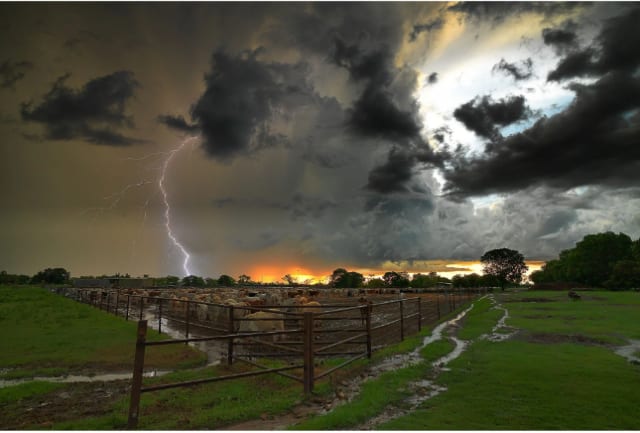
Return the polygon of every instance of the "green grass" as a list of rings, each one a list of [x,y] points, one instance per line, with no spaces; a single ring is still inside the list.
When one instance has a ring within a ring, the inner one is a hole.
[[[594,339],[613,344],[624,344],[627,339],[640,339],[640,327],[637,319],[640,315],[640,294],[632,292],[606,292],[583,292],[581,301],[574,301],[569,299],[565,292],[529,292],[521,293],[512,296],[515,300],[530,298],[548,298],[554,302],[509,302],[504,305],[509,309],[511,317],[508,323],[517,328],[525,329],[530,332],[569,335],[580,334]]]
[[[23,399],[39,395],[46,394],[59,389],[65,386],[64,384],[38,381],[32,381],[34,382],[25,383],[14,386],[0,388],[0,406],[4,406],[13,403],[17,402]]]
[[[640,295],[632,293],[585,292],[581,301],[571,301],[564,292],[523,292],[515,294],[499,295],[500,299],[509,301],[544,297],[554,302],[505,302],[511,317],[506,323],[521,329],[521,338],[504,342],[477,341],[459,358],[450,364],[451,370],[440,376],[438,382],[448,388],[446,392],[424,403],[419,410],[407,416],[385,423],[377,428],[389,430],[521,430],[585,430],[640,429],[636,403],[640,398],[640,368],[629,363],[606,346],[599,346],[598,342],[622,342],[629,338],[637,338],[640,326],[637,320],[640,306]],[[548,335],[573,336],[582,335],[593,339],[591,345],[567,343],[530,343],[525,339],[532,333]],[[483,320],[483,314],[480,309],[465,322],[465,328],[474,329],[473,318]]]
[[[261,376],[166,390],[142,394],[138,429],[163,430],[185,430],[218,428],[222,426],[246,420],[259,418],[263,414],[274,415],[285,411],[303,399],[300,384],[289,379],[275,375]],[[116,402],[106,415],[56,423],[51,427],[56,430],[105,430],[122,429],[126,426],[129,401],[128,396]],[[237,365],[229,369],[223,366],[187,371],[174,372],[158,378],[144,380],[145,385],[179,382],[235,373],[245,371],[244,367]]]
[[[423,347],[420,352],[425,361],[417,365],[384,373],[377,377],[363,384],[359,395],[352,402],[337,407],[327,414],[311,418],[290,428],[294,430],[326,430],[347,429],[355,427],[381,412],[385,407],[391,404],[397,404],[410,395],[407,385],[426,376],[431,369],[430,363],[449,353],[453,348],[453,343],[448,340],[440,340]],[[411,347],[406,341],[398,344],[401,350],[406,351],[413,350],[422,339],[415,338]]]
[[[58,374],[80,369],[91,370],[127,371],[132,367],[133,353],[135,345],[136,324],[94,308],[54,294],[37,287],[21,287],[17,288],[2,286],[0,290],[0,366],[10,369],[3,374],[4,378],[28,377],[43,374]],[[184,367],[204,363],[205,355],[190,347],[176,345],[150,349],[145,366],[160,368]],[[149,341],[167,338],[151,330],[148,334]]]
[[[467,314],[463,328],[458,332],[458,337],[464,340],[471,340],[476,338],[483,334],[490,332],[493,327],[504,314],[502,310],[492,308],[494,304],[487,298],[483,298],[483,299],[476,301],[473,308]]]
[[[416,412],[378,427],[385,430],[558,430],[599,430],[622,429],[637,430],[640,426],[640,419],[637,414],[637,402],[640,398],[640,370],[605,348],[566,344],[552,345],[532,344],[519,341],[496,343],[481,341],[472,345],[468,352],[451,364],[452,370],[442,375],[438,382],[447,386],[448,391],[428,401]]]

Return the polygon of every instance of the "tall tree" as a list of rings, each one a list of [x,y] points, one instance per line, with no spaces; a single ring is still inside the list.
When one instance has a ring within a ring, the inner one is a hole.
[[[504,290],[507,283],[516,284],[520,283],[524,274],[528,269],[527,265],[525,264],[523,255],[517,251],[506,248],[501,248],[485,252],[480,259],[483,266],[483,270],[485,274],[494,276],[498,281],[502,290]]]
[[[181,282],[182,287],[183,286],[190,287],[203,287],[205,286],[205,282],[203,278],[198,276],[193,275],[189,275],[184,277]]]
[[[59,284],[63,284],[68,282],[70,274],[66,269],[62,268],[47,268],[44,270],[39,272],[32,277],[31,282],[34,283]]]
[[[218,278],[218,283],[220,286],[227,287],[234,286],[236,283],[234,279],[231,276],[224,274]]]
[[[364,286],[364,275],[360,273],[352,271],[350,272],[343,268],[335,269],[330,277],[330,285],[334,287],[345,288],[358,288]]]

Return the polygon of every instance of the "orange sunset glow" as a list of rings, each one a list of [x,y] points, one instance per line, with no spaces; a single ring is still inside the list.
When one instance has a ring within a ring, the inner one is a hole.
[[[379,278],[386,272],[406,272],[411,276],[418,273],[426,274],[431,272],[435,272],[444,277],[451,278],[457,274],[465,275],[471,273],[482,274],[482,264],[478,261],[462,261],[429,260],[425,261],[416,261],[411,264],[407,262],[384,262],[381,268],[353,268],[343,265],[346,269],[363,274],[366,279]],[[252,281],[264,283],[284,282],[283,277],[288,274],[298,283],[305,284],[327,283],[334,269],[313,268],[291,265],[259,265],[250,269],[248,273]],[[528,267],[527,276],[532,272],[540,269],[546,262],[537,260],[525,261]]]

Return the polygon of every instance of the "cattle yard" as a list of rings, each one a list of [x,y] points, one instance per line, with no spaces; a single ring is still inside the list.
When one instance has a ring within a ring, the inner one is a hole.
[[[134,428],[137,424],[141,394],[158,390],[266,374],[277,374],[302,383],[305,393],[311,393],[316,382],[359,359],[371,356],[371,352],[400,341],[467,303],[483,291],[404,293],[393,290],[336,289],[316,290],[305,288],[271,288],[260,291],[245,288],[203,289],[124,289],[114,290],[73,288],[64,290],[62,294],[128,320],[139,321],[128,427]],[[145,351],[153,345],[190,344],[207,353],[209,364],[225,363],[229,365],[239,362],[255,368],[241,373],[183,382],[144,387],[142,383]],[[173,339],[161,341],[146,341],[148,328],[167,334]],[[340,362],[327,370],[323,365],[326,358],[338,358]]]

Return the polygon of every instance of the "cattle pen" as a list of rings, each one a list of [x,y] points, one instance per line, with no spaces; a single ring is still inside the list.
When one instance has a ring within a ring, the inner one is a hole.
[[[403,340],[407,336],[419,332],[423,326],[433,324],[478,296],[483,290],[468,290],[452,292],[435,292],[415,294],[392,294],[363,293],[363,297],[344,296],[316,297],[321,301],[300,305],[291,302],[274,305],[239,304],[229,305],[167,296],[170,292],[162,291],[74,289],[66,295],[105,311],[138,322],[136,345],[128,423],[129,429],[137,427],[141,394],[149,392],[267,374],[277,374],[301,383],[305,394],[311,393],[316,382],[359,359],[370,358],[373,351]],[[169,344],[190,344],[202,348],[206,345],[209,358],[215,357],[230,366],[240,362],[254,369],[249,371],[189,381],[148,386],[143,386],[144,361],[147,348]],[[173,339],[147,342],[147,330],[152,329],[169,334]],[[338,364],[326,369],[322,361],[328,358],[340,359]],[[264,365],[263,360],[278,360],[277,367]]]

